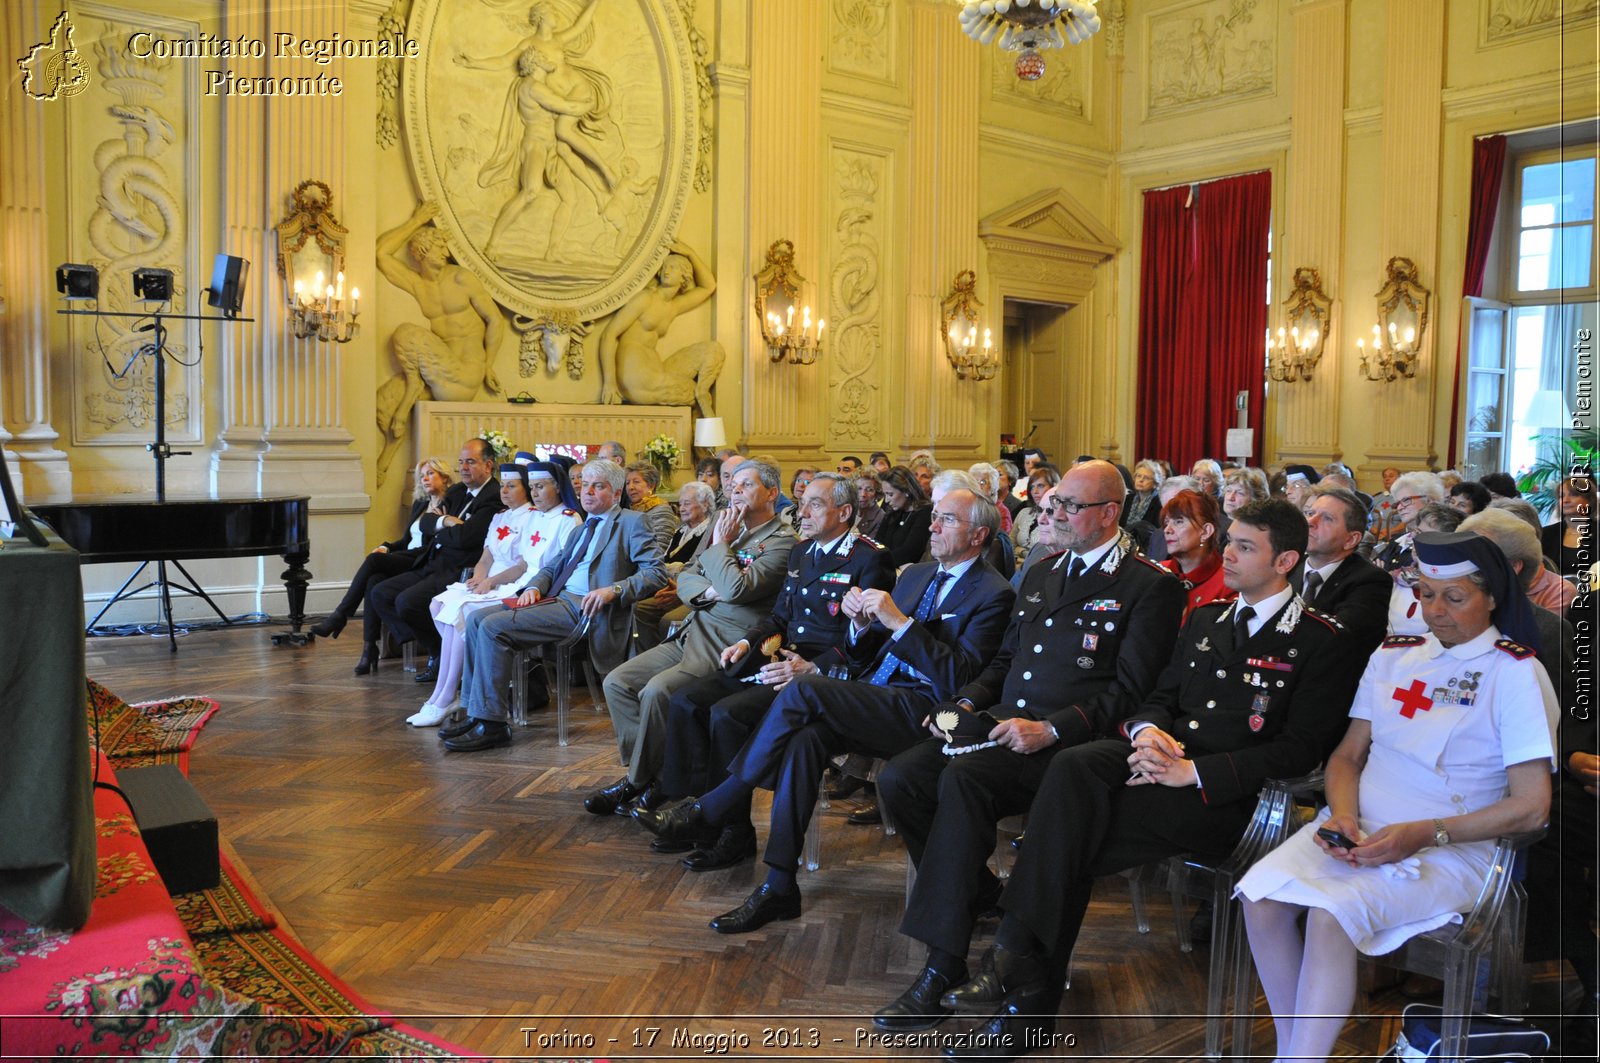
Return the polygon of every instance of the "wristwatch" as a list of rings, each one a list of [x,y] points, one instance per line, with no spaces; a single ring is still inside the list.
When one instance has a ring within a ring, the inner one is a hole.
[[[1442,819],[1436,818],[1433,821],[1435,846],[1442,847],[1450,844],[1451,839],[1448,832],[1445,828]]]

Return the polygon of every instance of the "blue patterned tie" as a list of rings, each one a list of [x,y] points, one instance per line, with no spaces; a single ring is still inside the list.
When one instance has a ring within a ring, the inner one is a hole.
[[[596,529],[601,522],[601,517],[591,516],[586,519],[584,529],[580,534],[572,552],[563,568],[552,582],[548,596],[554,596],[560,594],[568,580],[582,563]]]
[[[940,590],[950,574],[940,570],[931,582],[921,599],[913,615],[914,620],[926,622],[931,616],[939,597]],[[875,685],[884,685],[902,668],[902,662],[893,652],[889,652],[868,681]]]

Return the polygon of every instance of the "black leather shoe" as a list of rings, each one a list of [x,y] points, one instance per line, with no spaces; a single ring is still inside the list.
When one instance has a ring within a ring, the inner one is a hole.
[[[1049,1045],[1055,1024],[1054,1018],[1029,1014],[1024,998],[1008,997],[998,1012],[986,1022],[970,1031],[960,1043],[945,1046],[942,1057],[949,1060],[1009,1060]]]
[[[438,730],[438,735],[441,740],[456,738],[472,730],[480,721],[470,716],[464,716],[460,719],[444,725]]]
[[[875,802],[857,808],[847,816],[847,823],[854,825],[878,825],[882,823],[881,811]]]
[[[704,817],[697,800],[687,800],[676,805],[658,810],[637,810],[632,814],[635,821],[657,837],[669,840],[693,840],[708,833],[711,826]]]
[[[355,676],[363,676],[377,670],[379,657],[377,643],[369,643],[364,646],[363,652],[354,670]]]
[[[652,852],[660,854],[678,854],[689,853],[702,848],[704,839],[691,840],[687,839],[667,839],[656,837],[650,841],[649,847]]]
[[[641,789],[624,777],[611,785],[596,791],[587,796],[584,801],[584,809],[591,814],[603,816],[615,814],[641,793]]]
[[[434,683],[437,679],[437,659],[431,655],[427,660],[425,667],[417,671],[413,677],[415,683]]]
[[[670,799],[663,794],[654,784],[649,784],[637,796],[624,803],[618,805],[614,813],[623,816],[631,816],[635,810],[654,811],[664,806]]]
[[[998,975],[994,969],[992,951],[986,950],[978,973],[962,984],[945,992],[940,999],[940,1004],[944,1007],[964,1012],[990,1012],[1005,999],[1005,994]]]
[[[756,851],[756,836],[749,824],[727,826],[712,844],[698,849],[681,862],[690,871],[700,872],[728,868],[754,858]]]
[[[842,775],[837,781],[827,787],[826,796],[831,800],[841,800],[856,793],[868,785],[865,779],[849,775]]]
[[[1003,890],[1003,883],[985,868],[986,880],[981,884],[972,906],[973,920],[996,919],[1002,915],[999,905]]]
[[[330,637],[336,639],[346,625],[348,618],[336,612],[329,615],[322,621],[312,626],[308,629],[311,634],[318,637]]]
[[[765,883],[749,895],[742,905],[711,920],[709,927],[721,934],[738,934],[751,932],[774,921],[795,919],[801,915],[801,896],[798,890],[787,893],[778,893]]]
[[[509,726],[501,721],[476,720],[473,727],[461,734],[444,740],[444,745],[447,750],[458,752],[475,752],[503,746],[509,746],[512,740]]]
[[[951,1014],[951,1009],[942,1005],[942,996],[952,983],[950,979],[930,967],[925,967],[914,983],[895,1000],[877,1012],[872,1020],[879,1029],[894,1031],[917,1031],[931,1028],[941,1022]]]

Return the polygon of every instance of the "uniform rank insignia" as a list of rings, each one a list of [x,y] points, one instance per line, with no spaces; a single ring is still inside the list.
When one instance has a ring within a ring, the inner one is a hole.
[[[1083,635],[1083,643],[1082,648],[1087,651],[1093,651],[1097,649],[1098,643],[1098,635],[1089,633]]]
[[[1037,604],[1042,601],[1042,595],[1038,592],[1034,592],[1026,597],[1026,601],[1031,604]]]
[[[1082,656],[1077,659],[1077,666],[1081,669],[1091,669],[1094,664],[1093,658],[1086,656]]]
[[[741,549],[736,552],[736,561],[741,569],[748,568],[753,562],[755,558],[755,554],[747,549]]]
[[[1281,661],[1274,657],[1266,657],[1264,658],[1247,658],[1247,665],[1256,668],[1263,668],[1276,671],[1292,671],[1294,666],[1287,662]]]
[[[1195,644],[1195,649],[1200,652],[1209,652],[1211,648],[1208,637],[1203,637],[1200,641]]]
[[[1097,612],[1120,611],[1121,606],[1120,601],[1111,599],[1094,599],[1085,604],[1085,608],[1089,611]]]
[[[823,574],[820,578],[822,582],[833,584],[849,584],[851,578],[850,574],[841,572],[832,572]]]
[[[1252,713],[1248,720],[1248,724],[1252,732],[1259,732],[1264,725],[1264,718],[1269,706],[1270,696],[1266,694],[1259,694],[1254,697],[1252,704]]]
[[[1535,651],[1509,639],[1501,639],[1494,642],[1497,648],[1519,660],[1523,660],[1535,656]]]
[[[837,616],[840,609],[840,604],[837,600],[828,602],[828,609],[830,616]]]

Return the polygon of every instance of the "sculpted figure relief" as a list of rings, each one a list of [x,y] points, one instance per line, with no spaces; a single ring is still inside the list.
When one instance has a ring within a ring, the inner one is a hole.
[[[517,73],[507,93],[494,151],[477,176],[480,187],[489,188],[515,177],[518,187],[498,213],[483,254],[497,261],[504,257],[506,234],[548,190],[557,197],[548,227],[535,226],[528,231],[543,229],[544,246],[533,250],[533,257],[564,262],[569,256],[563,242],[584,189],[593,199],[598,216],[615,235],[619,255],[626,241],[624,229],[636,208],[632,196],[651,190],[654,181],[632,181],[638,163],[627,157],[621,131],[611,116],[613,93],[611,78],[597,68],[579,61],[594,37],[592,23],[598,4],[588,0],[570,24],[558,30],[553,6],[542,0],[530,6],[527,19],[532,32],[508,52],[490,57],[455,56],[456,64],[471,69],[487,70],[513,67]]]
[[[385,439],[377,464],[378,484],[382,486],[388,468],[405,435],[413,407],[426,390],[433,399],[443,401],[472,401],[482,386],[495,394],[501,390],[492,370],[493,357],[505,336],[506,324],[498,307],[478,277],[450,261],[445,234],[427,224],[438,214],[438,205],[426,201],[401,225],[382,234],[377,242],[377,265],[386,278],[414,298],[429,321],[429,329],[410,322],[396,328],[392,344],[403,371],[380,386],[377,395],[377,424]],[[408,251],[414,265],[400,255],[402,247]]]
[[[716,417],[711,391],[725,361],[725,351],[718,341],[702,341],[684,347],[663,358],[657,347],[679,315],[705,303],[715,291],[716,281],[709,268],[690,247],[677,240],[653,282],[626,303],[607,323],[598,341],[602,378],[601,403],[697,405],[702,417]]]

